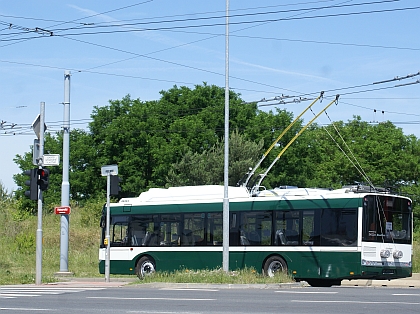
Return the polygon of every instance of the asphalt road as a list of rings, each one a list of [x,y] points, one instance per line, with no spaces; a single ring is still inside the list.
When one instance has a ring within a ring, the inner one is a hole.
[[[44,285],[40,286],[0,286],[0,313],[115,313],[188,314],[212,314],[221,313],[232,314],[247,313],[251,314],[286,313],[316,314],[335,313],[345,314],[366,313],[419,313],[420,303],[420,288],[366,287],[353,287],[347,286],[327,288],[316,288],[293,285],[275,288],[247,287],[206,287],[189,288],[175,285],[159,286],[155,287],[148,285],[102,286],[59,286]]]

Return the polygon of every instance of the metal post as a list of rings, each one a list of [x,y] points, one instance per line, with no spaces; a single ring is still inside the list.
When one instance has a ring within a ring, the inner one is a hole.
[[[228,182],[229,152],[229,0],[226,0],[226,42],[225,47],[226,51],[225,60],[225,135],[224,158],[224,187],[223,210],[223,270],[228,273],[229,269],[229,207],[228,188],[229,182]]]
[[[65,71],[64,76],[64,108],[63,131],[63,162],[62,183],[61,206],[69,206],[70,191],[69,176],[69,148],[70,116],[70,71]],[[59,274],[64,274],[68,273],[68,255],[69,233],[69,215],[62,214],[61,217],[60,260],[60,269]]]
[[[107,202],[106,223],[106,233],[105,238],[106,236],[106,247],[105,266],[105,280],[106,282],[110,282],[110,177],[111,173],[107,173]]]
[[[43,240],[42,219],[43,191],[38,187],[38,213],[37,211],[38,222],[36,234],[36,275],[35,284],[40,285],[42,281],[42,244]],[[43,165],[44,147],[44,140],[45,106],[45,102],[40,102],[40,125],[39,138],[40,142],[39,147],[39,152],[41,158],[38,163],[40,169]]]

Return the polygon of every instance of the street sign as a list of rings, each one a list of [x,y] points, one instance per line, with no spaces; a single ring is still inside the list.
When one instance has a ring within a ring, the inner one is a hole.
[[[59,207],[55,207],[54,209],[54,213],[56,214],[69,215],[71,211],[71,210],[70,206],[61,206]]]
[[[33,150],[33,165],[37,166],[39,165],[40,151],[40,140],[38,139],[34,139]]]
[[[58,154],[44,154],[43,159],[43,166],[58,166],[60,163],[60,155]]]
[[[37,135],[38,139],[40,139],[40,114],[38,114],[38,115],[35,119],[32,124],[32,128],[33,128],[35,134]],[[47,130],[47,127],[44,122],[44,131]]]
[[[113,175],[117,175],[118,173],[118,166],[116,165],[106,165],[101,167],[101,174],[102,176]]]

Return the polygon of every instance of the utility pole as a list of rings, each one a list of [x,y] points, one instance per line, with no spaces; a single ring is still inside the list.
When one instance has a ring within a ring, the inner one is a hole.
[[[223,209],[223,270],[228,273],[229,269],[229,209],[228,186],[228,178],[229,156],[229,17],[229,0],[226,0],[226,32],[225,36],[226,42],[225,47],[226,51],[225,60],[225,135],[224,158],[224,186]]]
[[[64,76],[64,108],[63,131],[63,165],[62,182],[61,205],[63,207],[68,207],[69,205],[70,192],[69,173],[69,155],[70,147],[69,149],[70,117],[70,71],[65,71]],[[58,275],[68,275],[72,274],[68,270],[68,257],[69,235],[69,214],[62,214],[61,217],[60,257],[60,270]]]
[[[37,215],[38,221],[36,235],[36,276],[35,285],[41,285],[42,279],[42,244],[43,240],[42,221],[43,192],[38,185],[38,210]],[[39,136],[39,151],[38,168],[42,170],[43,164],[44,149],[45,115],[45,102],[40,102],[40,113]]]

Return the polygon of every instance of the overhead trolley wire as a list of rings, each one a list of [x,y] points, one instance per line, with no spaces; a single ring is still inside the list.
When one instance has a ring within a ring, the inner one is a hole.
[[[172,23],[187,22],[207,20],[218,19],[222,19],[226,18],[224,14],[219,16],[200,17],[181,19],[163,20],[144,22],[129,23],[109,22],[95,23],[92,25],[81,25],[81,26],[52,30],[55,32],[74,30],[109,28],[112,27],[125,27],[147,25],[155,24]],[[398,2],[401,0],[389,0],[385,1],[381,1],[369,2],[353,4],[344,4],[327,6],[306,8],[285,10],[272,11],[258,12],[254,13],[234,14],[229,14],[229,19],[234,18],[254,16],[287,13],[307,13],[307,11],[315,11],[320,10],[342,8],[360,6],[377,4],[381,4],[389,2]],[[106,23],[114,23],[109,25],[102,25]],[[215,24],[217,26],[221,24]],[[266,22],[265,20],[262,22]]]
[[[104,27],[124,27],[139,26],[145,24],[152,24],[156,23],[160,24],[165,23],[175,23],[188,21],[190,19],[186,19],[182,20],[163,21],[153,22],[145,22],[100,26],[90,25],[60,29],[53,29],[54,26],[47,28],[54,36],[69,36],[92,35],[117,33],[138,32],[162,30],[167,30],[204,27],[225,26],[224,22],[220,23],[194,25],[161,27],[151,28],[137,28],[121,30],[102,31],[88,32],[90,31],[59,34],[56,33],[75,30],[94,29]],[[291,17],[260,20],[233,22],[229,23],[233,25],[249,24],[296,20],[334,17],[355,15],[391,12],[420,9],[420,5],[419,6],[411,7],[387,9],[353,12],[328,14],[322,15]],[[287,13],[287,12],[300,11],[298,12],[307,11],[323,10],[329,8],[360,5],[373,4],[400,1],[398,0],[391,0],[387,1],[383,1],[357,4],[349,5],[333,6],[317,7],[305,9],[280,11],[264,13],[258,13],[244,14],[240,16],[262,14]],[[194,20],[205,19],[223,18],[224,16],[214,17],[197,18]],[[30,37],[21,39],[31,39],[35,37]],[[74,22],[81,19],[73,20]]]
[[[207,27],[224,26],[224,23],[215,23],[213,24],[190,25],[184,26],[169,26],[165,27],[145,28],[122,30],[101,31],[89,32],[89,31],[58,34],[54,33],[53,37],[54,36],[58,37],[69,36],[95,35],[106,34],[115,34],[137,32],[153,31],[170,30],[176,29],[197,28]],[[367,14],[391,12],[409,10],[416,10],[420,9],[420,5],[415,7],[410,7],[397,9],[364,11],[363,12],[343,13],[320,15],[305,17],[300,17],[282,18],[250,21],[232,22],[228,23],[231,25],[235,25],[252,24],[266,22],[273,22],[308,19],[323,18]]]

